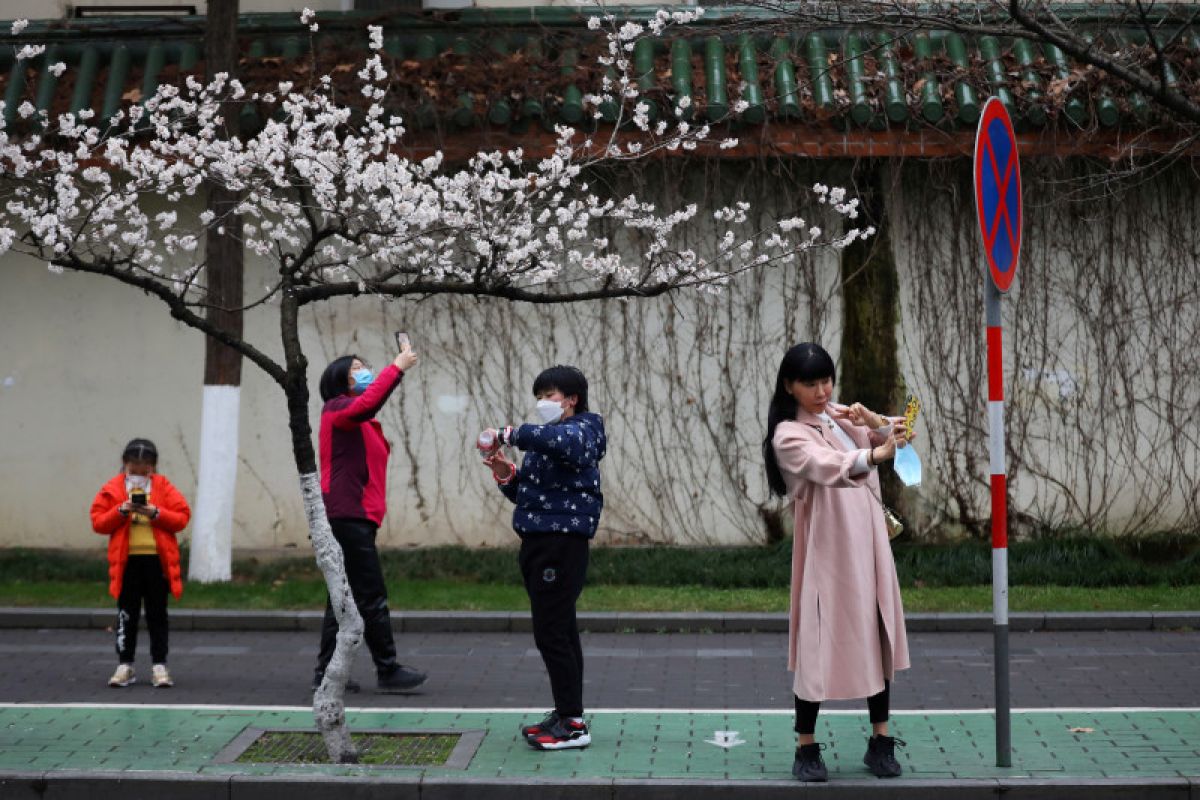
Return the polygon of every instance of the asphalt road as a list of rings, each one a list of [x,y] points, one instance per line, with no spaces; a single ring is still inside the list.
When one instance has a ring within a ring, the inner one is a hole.
[[[105,684],[116,664],[111,634],[100,630],[0,630],[0,701],[52,703],[172,703],[234,705],[308,705],[317,633],[173,632],[169,662],[177,686],[156,691],[149,686],[148,640],[144,631],[139,642],[138,685],[112,690]],[[785,654],[786,634],[585,634],[585,703],[592,709],[788,709],[792,704]],[[1013,707],[1020,708],[1200,707],[1200,632],[1045,632],[1011,635]],[[529,633],[404,634],[397,638],[402,660],[429,673],[430,679],[417,694],[405,696],[375,694],[371,662],[363,648],[353,674],[364,690],[347,698],[348,706],[403,708],[546,708],[551,705],[548,682]],[[910,633],[913,668],[899,674],[892,691],[894,709],[979,709],[993,705],[991,635],[984,633]],[[828,703],[827,708],[859,708],[863,703]]]

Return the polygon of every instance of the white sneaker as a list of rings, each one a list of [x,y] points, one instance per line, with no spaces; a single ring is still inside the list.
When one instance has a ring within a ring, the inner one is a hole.
[[[154,664],[152,668],[152,684],[154,688],[168,688],[174,685],[167,668],[165,664]]]
[[[121,663],[118,667],[109,680],[108,685],[115,688],[122,688],[136,682],[133,665]]]

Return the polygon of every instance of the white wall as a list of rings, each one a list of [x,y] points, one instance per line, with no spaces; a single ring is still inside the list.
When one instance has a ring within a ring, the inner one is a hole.
[[[779,507],[765,496],[760,451],[766,406],[782,353],[799,340],[817,340],[839,358],[840,312],[837,259],[828,253],[805,264],[743,277],[717,298],[687,293],[664,299],[539,308],[460,298],[396,301],[360,297],[306,310],[302,318],[314,427],[318,420],[317,379],[332,358],[354,351],[379,369],[391,359],[391,331],[407,329],[423,359],[379,417],[394,445],[389,472],[389,514],[379,539],[384,546],[510,543],[509,506],[499,495],[471,445],[481,427],[524,421],[532,408],[531,383],[538,370],[555,363],[576,363],[592,381],[592,408],[605,416],[611,445],[602,466],[606,504],[600,542],[742,543],[763,538],[760,510]],[[1081,267],[1100,263],[1108,276],[1134,272],[1136,241],[1156,241],[1155,273],[1129,285],[1151,297],[1200,297],[1200,273],[1188,259],[1200,248],[1194,187],[1166,183],[1094,210],[1109,228],[1130,231],[1115,249],[1098,236],[1095,253],[1079,258],[1080,232],[1054,238],[1044,231],[1072,230],[1070,219],[1031,215],[1022,276],[1006,302],[1008,390],[1025,404],[1026,427],[1009,429],[1032,472],[1015,475],[1013,513],[1057,522],[1151,529],[1194,519],[1200,456],[1188,427],[1174,442],[1156,407],[1190,421],[1200,415],[1200,355],[1181,341],[1200,337],[1200,318],[1193,303],[1164,306],[1160,315],[1113,329],[1128,351],[1107,351],[1106,333],[1069,322],[1077,307],[1067,291]],[[162,471],[194,500],[203,357],[202,336],[172,321],[156,302],[106,279],[50,272],[26,258],[8,255],[0,267],[0,546],[101,547],[85,516],[93,493],[117,471],[121,447],[132,436],[147,436],[159,444]],[[918,447],[925,463],[920,522],[956,523],[955,492],[969,497],[968,513],[985,517],[987,496],[980,269],[971,259],[974,238],[950,167],[942,173],[912,165],[893,196],[893,237],[901,283],[901,373],[925,403]],[[234,548],[308,547],[281,391],[252,364],[245,363]],[[750,163],[700,171],[676,164],[641,172],[651,197],[750,198],[765,208],[762,225],[779,212],[814,217],[801,189],[832,169],[825,163],[796,162],[787,178]],[[247,315],[247,337],[269,354],[280,354],[274,306]],[[1111,359],[1133,361],[1132,399],[1112,394]],[[1073,399],[1046,382],[1043,371],[1065,370],[1079,382]],[[264,284],[269,264],[248,264],[247,288]],[[1156,384],[1167,357],[1178,360],[1176,382]],[[1107,434],[1082,451],[1078,425]],[[1149,219],[1168,219],[1180,229],[1147,234]],[[1140,204],[1157,193],[1173,199],[1159,213]],[[1016,349],[1018,319],[1027,343]],[[1111,294],[1104,309],[1124,308]],[[689,243],[703,246],[705,231]]]

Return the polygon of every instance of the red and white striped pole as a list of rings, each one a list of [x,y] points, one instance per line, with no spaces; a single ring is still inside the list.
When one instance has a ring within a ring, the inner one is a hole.
[[[1000,97],[992,97],[985,104],[980,116],[973,160],[976,208],[985,259],[988,267],[984,293],[986,321],[990,480],[992,515],[994,657],[997,767],[1011,767],[1011,740],[1009,658],[1007,497],[1004,423],[1002,294],[1010,289],[1015,278],[1021,243],[1023,213],[1018,145],[1008,112]]]
[[[1003,331],[1001,309],[1001,293],[991,280],[985,280],[989,437],[989,460],[990,464],[993,601],[997,767],[1011,767],[1011,741],[1009,657],[1007,496],[1004,420],[1003,365]]]

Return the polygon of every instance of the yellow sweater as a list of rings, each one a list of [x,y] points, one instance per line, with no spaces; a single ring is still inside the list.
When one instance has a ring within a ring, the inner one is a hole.
[[[131,523],[129,546],[129,555],[157,555],[157,550],[152,527],[149,516],[134,512]]]

